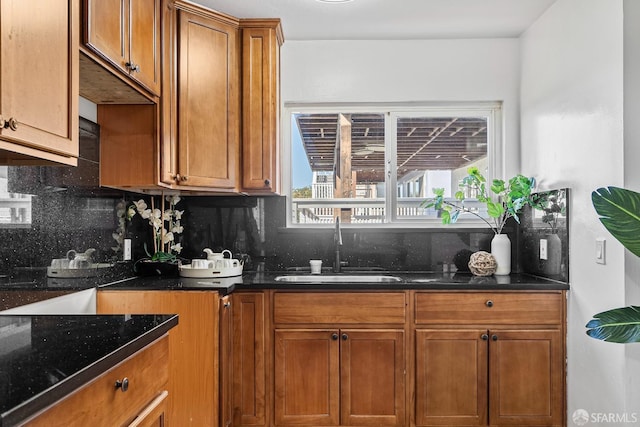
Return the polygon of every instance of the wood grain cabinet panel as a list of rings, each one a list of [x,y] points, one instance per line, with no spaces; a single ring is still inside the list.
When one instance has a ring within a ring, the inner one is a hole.
[[[481,338],[487,335],[487,330],[467,329],[440,330],[426,329],[416,331],[416,425],[423,426],[482,426],[487,424],[488,406],[487,388],[488,384],[488,341]]]
[[[265,294],[261,292],[238,292],[233,294],[233,307],[232,311],[233,327],[233,345],[232,349],[233,367],[233,414],[235,426],[266,426],[269,415],[267,404],[267,387],[268,379],[267,358],[268,344],[267,317]]]
[[[415,412],[416,426],[468,425],[483,426],[565,426],[565,346],[564,341],[566,314],[564,305],[565,293],[560,292],[416,292],[415,299],[415,361]]]
[[[216,292],[200,291],[146,291],[102,290],[97,293],[97,312],[101,314],[125,313],[136,314],[172,313],[179,314],[179,324],[169,332],[169,365],[170,373],[168,385],[169,397],[167,420],[168,425],[185,427],[218,426],[219,422],[219,315],[219,297]]]
[[[279,131],[280,99],[280,47],[284,41],[279,19],[268,20],[252,19],[244,19],[240,21],[242,40],[242,173],[242,187],[244,192],[257,194],[266,193],[280,193]]]
[[[0,164],[21,164],[28,165],[57,163],[77,166],[78,149],[78,98],[79,94],[78,59],[79,0],[53,0],[44,2],[37,0],[3,0],[0,4]]]
[[[83,0],[84,43],[90,50],[128,76],[153,94],[160,95],[161,81],[161,69],[160,6],[161,0]]]
[[[181,186],[237,190],[237,175],[239,168],[239,133],[240,129],[239,108],[240,97],[239,78],[238,27],[212,16],[205,16],[184,10],[178,10],[177,103],[177,135],[178,163],[176,185]]]
[[[490,330],[489,381],[489,394],[490,408],[489,417],[492,425],[513,425],[558,426],[562,425],[564,406],[564,361],[561,334],[559,330],[498,330]]]
[[[406,421],[406,345],[404,325],[406,321],[406,292],[291,292],[275,291],[273,296],[274,346],[274,425],[334,426],[343,425],[376,426],[404,426]]]

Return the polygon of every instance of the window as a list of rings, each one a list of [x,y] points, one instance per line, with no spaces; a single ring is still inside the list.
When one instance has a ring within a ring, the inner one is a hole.
[[[488,178],[498,174],[495,158],[499,139],[500,104],[496,103],[451,104],[414,106],[362,105],[285,105],[285,116],[291,123],[283,134],[291,150],[285,150],[283,158],[290,163],[291,176],[285,177],[285,188],[289,188],[287,225],[293,226],[333,223],[338,215],[343,223],[391,225],[397,224],[432,225],[440,223],[437,212],[420,206],[425,199],[433,195],[432,188],[444,187],[450,198],[457,189],[469,166],[477,166]],[[475,220],[461,218],[461,222],[471,225]]]
[[[31,223],[31,195],[13,193],[9,192],[8,185],[8,166],[0,166],[0,228],[10,228],[30,227]]]

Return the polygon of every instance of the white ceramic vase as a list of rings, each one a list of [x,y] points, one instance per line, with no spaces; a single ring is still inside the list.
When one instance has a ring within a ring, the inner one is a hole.
[[[494,275],[509,275],[511,271],[511,243],[507,234],[496,234],[491,242],[491,253],[497,261],[497,269]]]
[[[544,266],[544,271],[549,274],[555,275],[561,273],[562,249],[562,243],[560,237],[556,234],[549,234],[545,236],[547,243],[547,260]]]

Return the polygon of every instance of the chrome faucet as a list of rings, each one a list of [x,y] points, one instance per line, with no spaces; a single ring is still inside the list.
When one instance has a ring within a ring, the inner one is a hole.
[[[341,269],[341,265],[340,248],[343,244],[341,231],[340,226],[340,217],[336,217],[335,224],[334,238],[335,258],[333,269],[333,273],[340,273]]]

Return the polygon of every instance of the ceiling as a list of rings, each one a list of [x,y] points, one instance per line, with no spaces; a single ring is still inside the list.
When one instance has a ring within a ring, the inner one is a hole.
[[[469,38],[517,37],[531,25],[556,0],[356,0],[346,3],[330,4],[312,0],[193,0],[194,2],[215,10],[240,18],[281,18],[285,40],[373,40]]]

